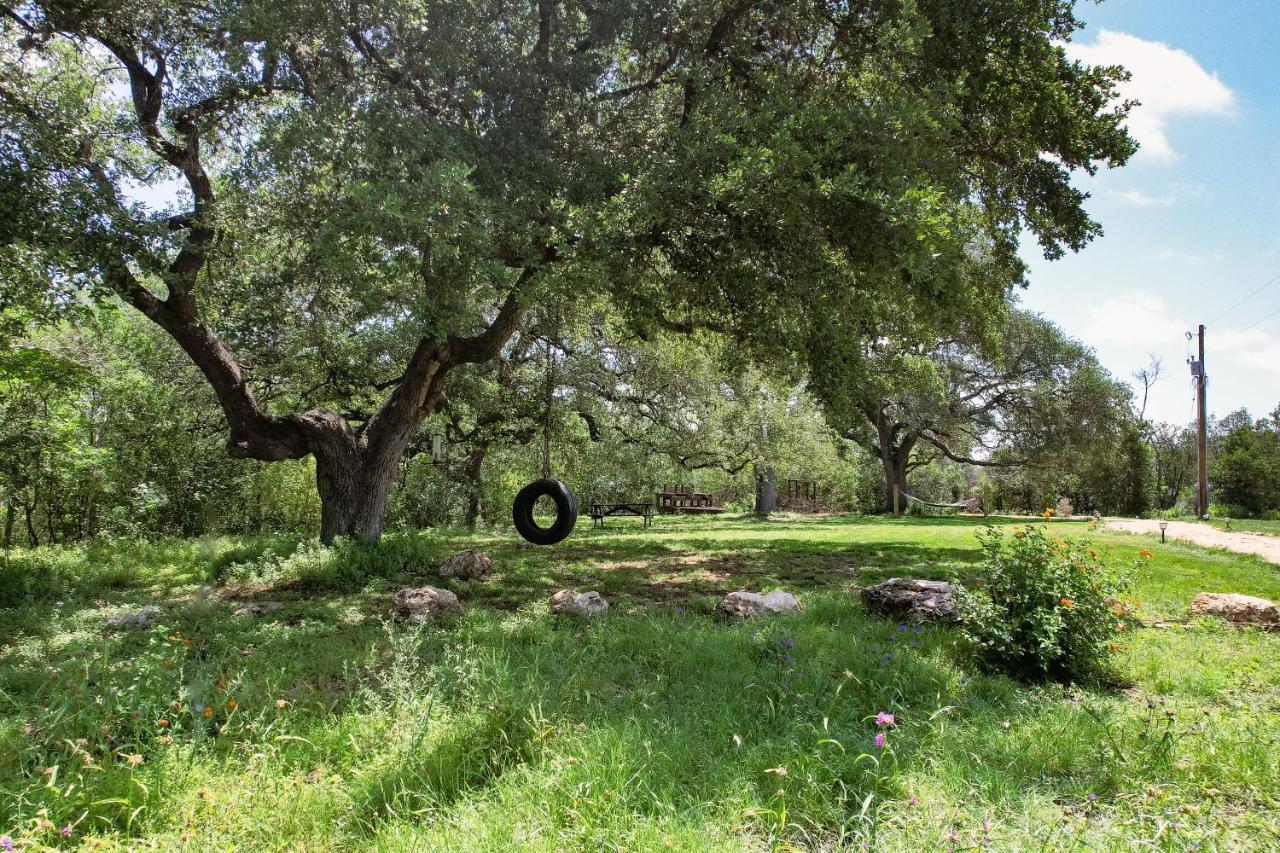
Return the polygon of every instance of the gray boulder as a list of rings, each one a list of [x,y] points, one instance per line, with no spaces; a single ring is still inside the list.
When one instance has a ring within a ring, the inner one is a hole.
[[[482,577],[491,568],[491,560],[488,555],[478,549],[474,549],[455,554],[445,559],[437,569],[436,573],[438,577],[446,579],[450,578],[473,579]]]
[[[1275,603],[1265,599],[1232,593],[1206,593],[1199,593],[1193,600],[1189,610],[1194,614],[1220,617],[1237,624],[1251,624],[1270,629],[1280,628],[1280,610]]]
[[[153,626],[162,614],[161,608],[154,605],[147,605],[136,611],[120,614],[108,618],[106,623],[109,627],[118,629],[127,628],[148,629]]]
[[[918,621],[937,620],[954,620],[959,616],[952,586],[948,582],[905,578],[892,578],[881,583],[860,589],[861,598],[868,608],[886,615]]]
[[[799,601],[793,594],[780,590],[774,590],[764,595],[746,591],[736,591],[728,593],[717,606],[718,612],[728,618],[740,620],[771,616],[781,613],[798,611],[802,609]]]
[[[597,591],[578,592],[568,589],[562,589],[553,596],[550,603],[551,613],[582,618],[591,618],[602,614],[607,611],[609,604]]]
[[[461,605],[457,597],[453,592],[428,586],[413,588],[405,588],[396,593],[392,604],[397,615],[415,624],[426,624],[434,621],[444,612],[461,612]]]

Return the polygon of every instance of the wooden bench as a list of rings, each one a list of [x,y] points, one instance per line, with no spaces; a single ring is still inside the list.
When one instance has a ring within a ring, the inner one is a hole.
[[[621,503],[592,503],[590,515],[593,520],[593,526],[603,527],[605,517],[632,516],[643,518],[645,527],[650,526],[653,514],[653,504],[641,502],[625,502]]]

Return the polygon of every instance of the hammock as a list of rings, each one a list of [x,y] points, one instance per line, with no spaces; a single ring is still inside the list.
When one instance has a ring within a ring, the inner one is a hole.
[[[951,503],[937,503],[924,500],[911,495],[903,491],[898,491],[902,498],[930,507],[949,509],[961,509],[971,512],[977,512],[986,515],[982,500],[979,496]]]

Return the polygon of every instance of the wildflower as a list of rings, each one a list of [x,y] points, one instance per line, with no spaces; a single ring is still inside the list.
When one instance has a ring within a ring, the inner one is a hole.
[[[900,624],[897,629],[898,633],[906,633],[908,629],[907,625],[903,624]]]
[[[166,728],[169,727],[170,723],[167,719],[160,719],[157,724],[162,728]]]
[[[876,748],[884,748],[886,744],[886,738],[883,732],[880,732],[875,735],[874,741]]]
[[[895,716],[893,713],[879,712],[876,716],[875,721],[876,725],[880,727],[895,726]]]
[[[73,831],[72,827],[69,823],[61,829],[61,834],[65,837],[70,837]]]
[[[914,806],[918,804],[918,799],[913,793],[909,798],[909,805]]]
[[[789,650],[793,648],[793,643],[792,639],[783,637],[781,641],[783,647]]]
[[[1098,798],[1096,794],[1092,792],[1087,795],[1087,799],[1091,802],[1095,802]]]
[[[9,835],[0,836],[0,850],[6,851],[8,853],[14,849],[13,840]]]
[[[794,661],[792,657],[788,654],[783,653],[782,657],[783,661],[788,665],[793,665]]]
[[[213,709],[210,707],[205,707],[202,713],[204,718],[211,718],[213,714]]]
[[[275,707],[278,709],[282,709],[286,707],[288,703],[285,699],[282,698],[275,700]]]
[[[126,763],[132,767],[136,767],[144,762],[143,756],[137,754],[124,754],[123,757]]]
[[[229,710],[234,710],[237,706],[236,700],[232,699],[228,699],[226,705]]]
[[[1148,559],[1152,559],[1153,555],[1151,551],[1147,549],[1140,549],[1139,554]]]
[[[225,680],[220,678],[217,683],[217,687],[222,690],[226,690],[226,685]]]
[[[1074,607],[1075,605],[1073,600],[1067,597],[1062,597],[1060,600],[1060,604],[1064,607],[1069,609]]]
[[[183,639],[182,642],[184,646],[184,647],[188,647],[192,644],[190,639]]]

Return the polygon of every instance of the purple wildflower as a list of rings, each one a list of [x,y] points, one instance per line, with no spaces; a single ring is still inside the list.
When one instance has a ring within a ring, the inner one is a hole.
[[[1098,798],[1096,794],[1091,792],[1087,795],[1087,799],[1091,802],[1095,802]]]
[[[881,657],[880,662],[882,665],[888,663],[894,659],[894,655],[890,653],[886,653]]]
[[[886,738],[883,732],[878,732],[875,736],[874,741],[876,748],[884,748],[886,744]]]
[[[0,848],[8,853],[8,851],[13,851],[13,839],[8,835],[0,836]]]
[[[783,653],[782,657],[783,661],[788,665],[793,665],[794,661],[792,657],[788,654]]]
[[[68,824],[61,829],[61,834],[65,837],[70,837],[73,831],[72,826]]]
[[[914,806],[918,804],[918,800],[916,795],[912,794],[909,798],[909,805]]]
[[[895,715],[892,713],[879,712],[876,716],[875,721],[877,726],[882,727],[895,726]]]
[[[792,639],[788,638],[783,638],[781,642],[782,642],[783,647],[789,650],[793,648],[793,643]]]
[[[908,630],[908,626],[905,624],[900,624],[897,629],[899,633],[906,633]]]

